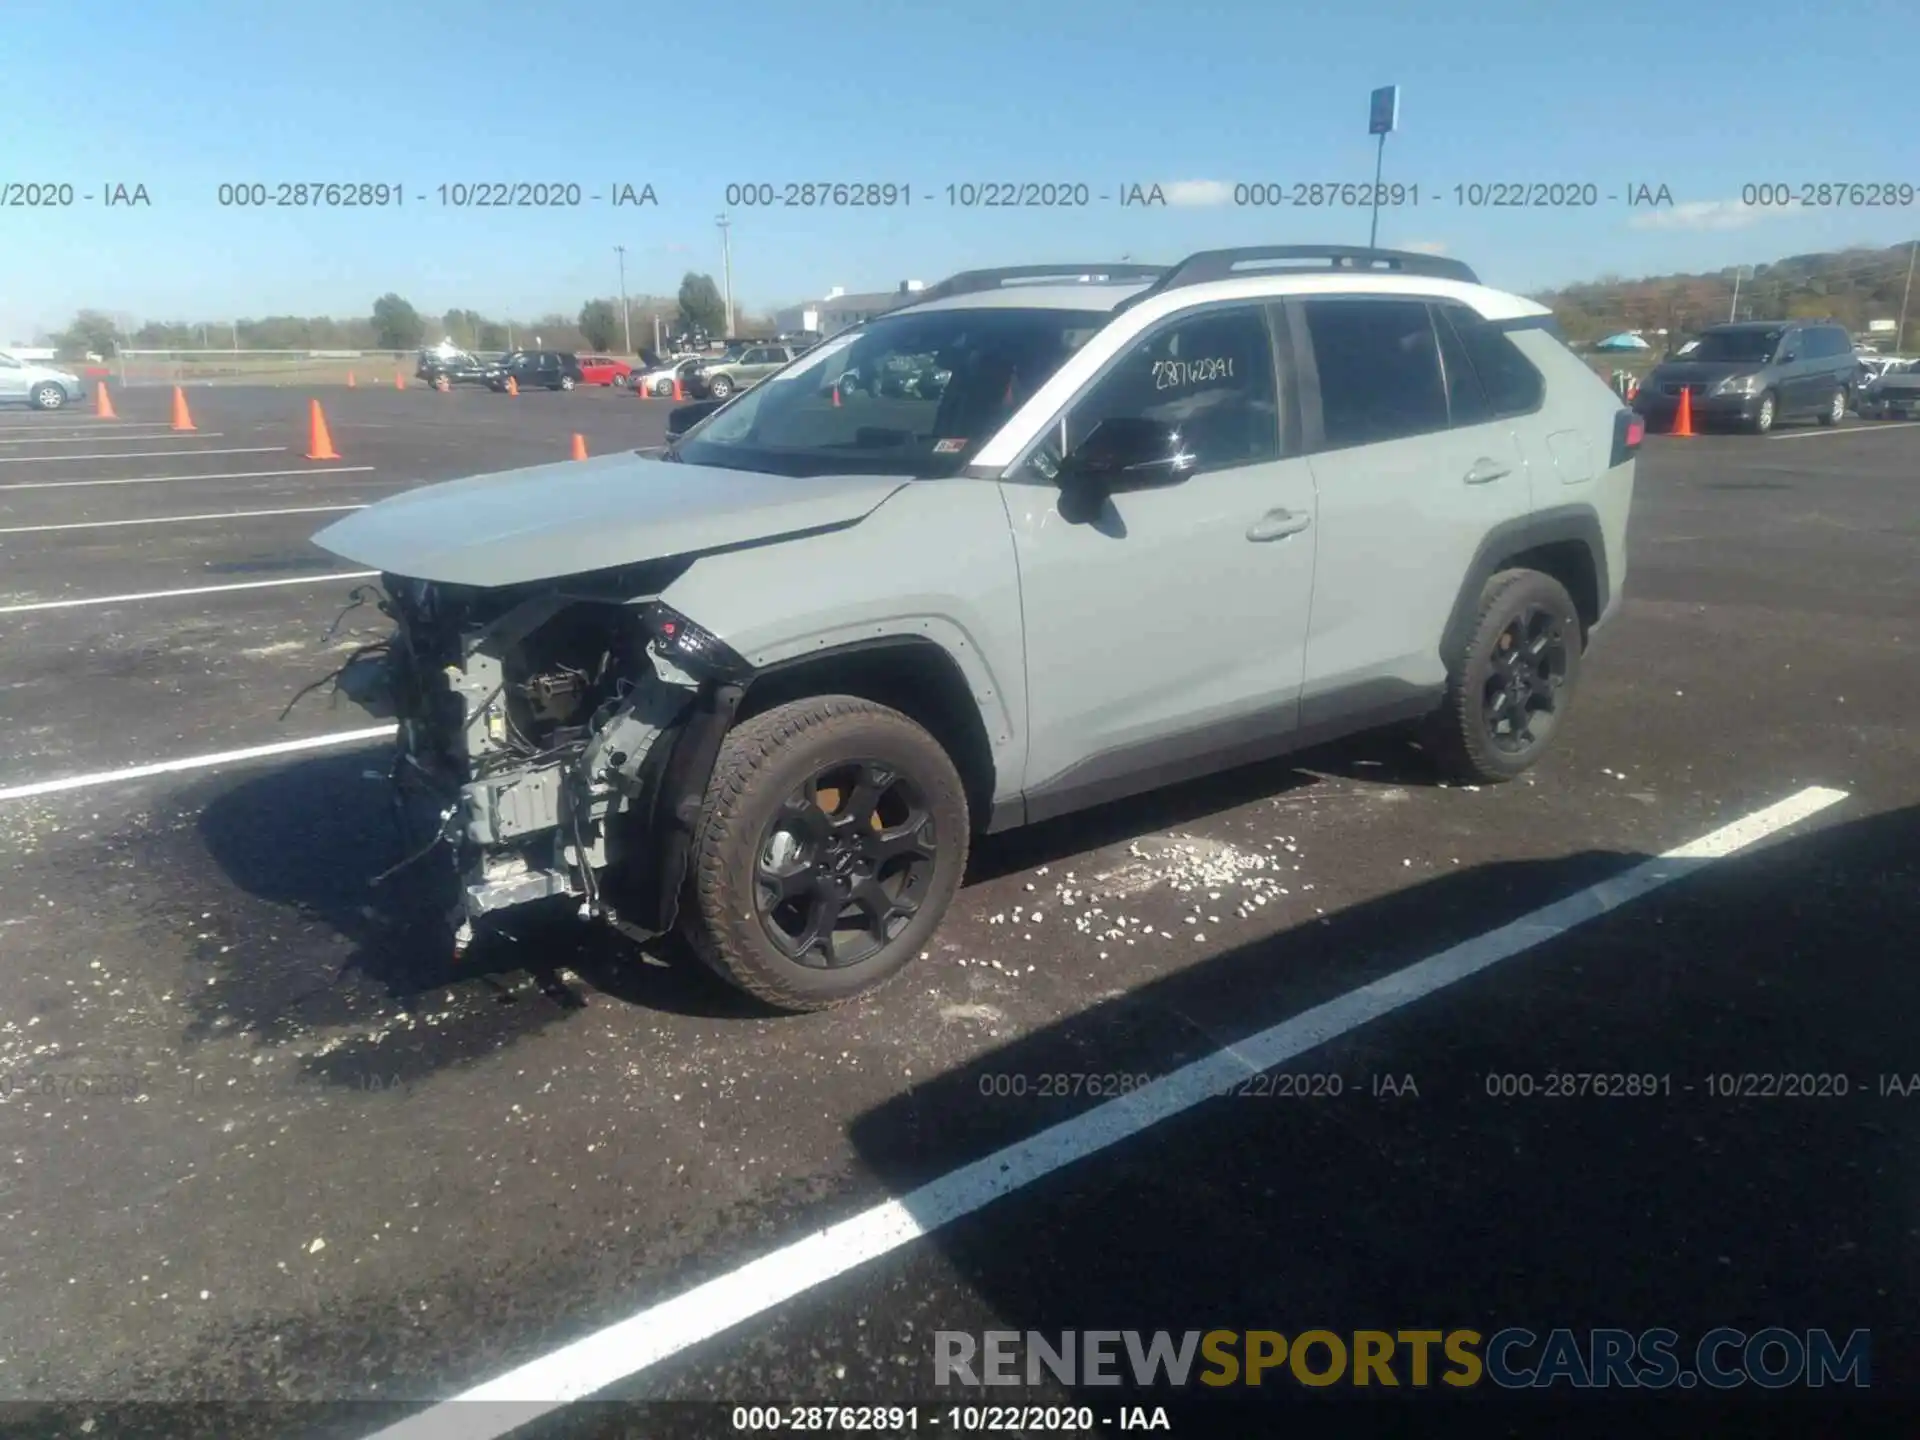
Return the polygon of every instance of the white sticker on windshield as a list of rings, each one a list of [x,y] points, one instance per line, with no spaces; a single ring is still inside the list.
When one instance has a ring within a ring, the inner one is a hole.
[[[964,450],[969,442],[964,438],[947,438],[936,441],[933,447],[933,454],[945,454],[958,453]]]

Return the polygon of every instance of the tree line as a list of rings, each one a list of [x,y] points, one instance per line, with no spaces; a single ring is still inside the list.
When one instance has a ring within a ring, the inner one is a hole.
[[[716,337],[726,334],[726,303],[711,275],[688,272],[674,296],[629,296],[624,318],[618,296],[589,298],[572,317],[555,311],[526,320],[489,317],[475,310],[456,308],[431,317],[394,292],[380,296],[365,317],[270,316],[256,319],[203,321],[148,321],[131,328],[102,310],[82,310],[65,329],[41,340],[58,348],[63,357],[111,356],[123,349],[387,350],[406,351],[448,340],[469,350],[491,351],[532,344],[584,352],[625,352],[629,323],[635,350],[654,347],[657,326],[668,336],[701,332]],[[771,332],[771,316],[749,316],[736,307],[734,329],[742,333]]]
[[[1672,341],[1727,319],[1833,319],[1864,335],[1873,320],[1899,320],[1914,248],[1909,243],[1883,249],[1859,247],[1841,251],[1808,253],[1750,267],[1731,267],[1713,272],[1626,279],[1612,275],[1533,296],[1552,310],[1565,337],[1574,344],[1588,344],[1621,331],[1667,330]],[[1920,337],[1920,307],[1909,306],[1905,336],[1885,336],[1886,349],[1899,349]]]

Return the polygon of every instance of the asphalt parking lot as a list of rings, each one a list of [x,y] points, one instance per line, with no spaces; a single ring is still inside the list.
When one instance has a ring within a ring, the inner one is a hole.
[[[1656,1327],[1873,1331],[1873,1391],[1825,1397],[1820,1421],[1893,1425],[1920,1385],[1920,1042],[1920,860],[1920,427],[1873,425],[1649,441],[1640,467],[1624,610],[1597,647],[1559,750],[1526,782],[1486,790],[1439,786],[1403,742],[1364,740],[983,843],[950,921],[916,971],[856,1009],[772,1019],[669,954],[646,964],[597,935],[554,926],[493,943],[450,972],[402,898],[367,883],[396,860],[373,742],[360,712],[292,695],[378,629],[369,606],[334,625],[355,580],[306,538],[346,508],[443,477],[565,458],[574,431],[594,454],[658,445],[668,406],[616,391],[510,397],[410,388],[324,395],[337,461],[308,462],[304,394],[240,388],[191,392],[195,433],[169,431],[164,390],[116,395],[121,421],[0,410],[0,1355],[1,1422],[52,1435],[84,1412],[112,1431],[365,1434],[411,1414],[487,1435],[584,1391],[663,1403],[637,1434],[728,1434],[725,1403],[954,1403],[933,1385],[932,1331]],[[1503,1434],[1514,1398],[1302,1389],[1269,1389],[1261,1415],[1164,1393],[1176,1434],[1273,1433],[1273,1423],[1399,1434],[1462,1415]],[[1549,1096],[1557,1074],[1652,1076],[1651,1094]],[[521,1366],[524,1413],[478,1400],[422,1411]],[[1722,1094],[1721,1076],[1820,1077],[1813,1095]],[[633,1418],[591,1406],[548,1414],[527,1433],[583,1433]],[[1234,1093],[1208,1099],[1181,1077],[1224,1056],[1247,1072]],[[1743,1434],[1787,1423],[1787,1399],[1739,1396]],[[1705,1399],[1669,1396],[1673,1433],[1706,1434]],[[1620,1434],[1617,1397],[1583,1396],[1577,1416]],[[108,1402],[245,1402],[254,1409],[114,1409]]]

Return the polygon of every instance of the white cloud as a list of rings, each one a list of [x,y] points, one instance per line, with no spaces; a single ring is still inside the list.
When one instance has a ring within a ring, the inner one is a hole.
[[[1162,183],[1161,190],[1169,206],[1202,207],[1223,205],[1231,202],[1234,186],[1229,182],[1214,180],[1181,180]]]
[[[1448,248],[1445,242],[1429,240],[1418,240],[1405,243],[1397,247],[1406,251],[1432,255],[1443,255],[1447,253]]]
[[[1735,199],[1685,202],[1666,209],[1649,210],[1635,215],[1628,221],[1631,228],[1646,230],[1718,231],[1745,228],[1766,219],[1801,214],[1805,208],[1797,204],[1786,206],[1752,206]]]

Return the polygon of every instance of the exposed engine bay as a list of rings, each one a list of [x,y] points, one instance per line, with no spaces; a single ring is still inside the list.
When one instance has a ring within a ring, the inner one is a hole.
[[[335,677],[339,689],[377,714],[391,714],[399,727],[390,779],[407,851],[397,870],[450,855],[460,890],[451,920],[457,950],[471,943],[481,921],[497,911],[555,897],[575,897],[583,915],[604,919],[639,939],[670,927],[698,797],[682,793],[704,777],[746,679],[746,666],[725,646],[637,584],[645,577],[621,575],[567,589],[487,590],[434,584],[387,575],[378,589],[379,607],[397,626],[390,638],[359,651]]]

